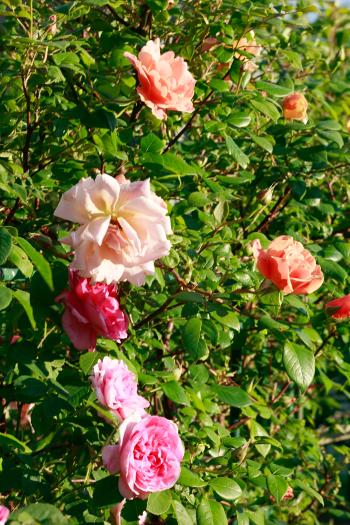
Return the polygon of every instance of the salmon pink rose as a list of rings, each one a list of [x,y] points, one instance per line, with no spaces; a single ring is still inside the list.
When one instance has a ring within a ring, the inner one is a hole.
[[[84,179],[63,194],[54,214],[62,219],[82,224],[79,228],[60,241],[71,246],[75,249],[74,260],[71,267],[79,272],[79,276],[91,279],[91,285],[100,282],[108,284],[123,281],[129,281],[137,286],[142,286],[145,282],[146,275],[155,275],[154,261],[169,254],[171,244],[166,236],[172,233],[170,219],[167,215],[167,207],[164,201],[150,190],[150,180],[129,183],[123,176],[117,179],[105,174],[99,174],[94,181],[91,177]]]
[[[307,111],[308,103],[304,95],[300,93],[296,93],[287,96],[283,100],[283,109],[284,117],[290,119],[299,120],[303,123],[306,124],[308,120]]]
[[[104,448],[102,454],[103,464],[112,476],[120,471],[119,490],[122,496],[128,499],[136,498],[146,499],[150,493],[157,492],[168,489],[174,485],[179,478],[181,468],[180,463],[183,459],[184,451],[183,445],[179,437],[177,425],[165,418],[156,416],[148,416],[143,417],[138,413],[134,413],[123,422],[119,428],[120,436],[118,445],[109,445]]]
[[[158,37],[155,41],[150,40],[141,50],[137,57],[126,51],[124,55],[136,69],[138,73],[138,78],[141,86],[136,89],[141,99],[148,107],[152,109],[152,113],[160,120],[167,119],[166,109],[188,113],[194,112],[194,108],[191,100],[194,93],[195,80],[192,75],[188,70],[187,64],[182,57],[175,57],[174,52],[170,51],[160,55],[160,41]]]
[[[331,301],[326,304],[325,308],[326,314],[330,316],[335,319],[346,319],[350,317],[350,293],[344,297],[337,299]]]
[[[106,355],[101,362],[100,358],[93,369],[92,374],[89,378],[99,402],[103,405],[111,410],[118,418],[120,422],[124,420],[134,412],[137,411],[142,415],[146,415],[144,408],[149,407],[149,402],[137,393],[137,384],[135,381],[135,375],[129,370],[127,366],[122,360],[112,359]],[[105,418],[107,422],[111,422],[110,419]]]
[[[5,525],[6,522],[10,513],[9,509],[6,507],[2,505],[0,505],[0,525]]]
[[[265,278],[270,280],[282,291],[287,294],[303,295],[312,293],[322,285],[324,278],[320,266],[316,264],[315,259],[308,250],[306,250],[300,242],[294,241],[292,237],[288,236],[279,236],[270,243],[267,250],[263,250],[261,246],[260,240],[256,239],[250,244],[253,250],[253,255],[257,262],[257,267],[259,271]]]
[[[100,283],[92,285],[88,279],[79,276],[78,272],[70,269],[69,272],[69,280],[70,290],[64,290],[56,298],[56,302],[61,302],[67,307],[62,318],[62,324],[65,331],[76,349],[94,351],[96,347],[97,335],[119,342],[127,337],[127,332],[129,325],[129,320],[125,313],[119,308],[119,303],[117,299],[117,288],[115,284],[105,285]]]

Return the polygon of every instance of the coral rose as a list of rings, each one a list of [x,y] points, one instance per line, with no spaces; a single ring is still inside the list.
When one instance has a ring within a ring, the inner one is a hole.
[[[302,121],[302,123],[306,124],[308,120],[307,111],[308,103],[304,95],[300,93],[296,93],[287,96],[283,100],[283,113],[285,118],[293,119]]]
[[[92,374],[89,378],[99,402],[103,405],[108,408],[118,417],[119,421],[122,421],[136,411],[142,415],[146,414],[144,408],[149,407],[149,402],[137,393],[137,384],[135,381],[135,375],[129,370],[127,366],[122,360],[112,359],[105,355],[102,362],[100,359],[93,369]],[[110,420],[105,418],[108,423]]]
[[[150,191],[150,179],[131,183],[122,177],[117,180],[107,174],[99,174],[94,181],[91,177],[84,179],[64,193],[54,214],[62,219],[80,223],[80,227],[61,240],[62,243],[72,246],[75,252],[72,268],[79,271],[79,275],[86,278],[91,277],[91,284],[102,282],[109,284],[127,280],[138,286],[144,285],[146,275],[154,275],[155,270],[153,261],[169,254],[171,245],[166,236],[172,232],[165,202]]]
[[[126,501],[126,499],[123,500],[123,501],[114,507],[110,509],[110,512],[116,524],[117,525],[121,525],[121,513]],[[145,525],[147,517],[147,512],[145,511],[141,514],[143,515],[138,516],[138,524],[141,525]]]
[[[187,64],[182,57],[175,57],[174,52],[170,50],[162,55],[160,53],[160,41],[157,37],[154,41],[150,40],[141,50],[138,57],[126,51],[124,55],[136,69],[138,73],[138,78],[141,86],[136,89],[141,99],[148,107],[152,109],[152,113],[160,120],[164,119],[167,120],[167,115],[165,110],[171,110],[189,113],[193,112],[194,108],[191,100],[194,93],[195,80],[192,75],[188,70]]]
[[[177,425],[165,418],[156,416],[146,416],[142,418],[139,413],[134,413],[121,424],[119,428],[120,435],[119,444],[104,447],[102,454],[103,464],[110,474],[114,475],[120,471],[119,490],[122,496],[128,499],[136,498],[146,499],[150,493],[162,491],[172,487],[179,478],[181,469],[180,464],[184,454],[183,445],[178,435]]]
[[[81,278],[75,270],[69,270],[69,279],[70,291],[65,289],[56,298],[56,302],[61,302],[67,307],[62,318],[62,324],[65,331],[76,349],[94,351],[96,347],[97,335],[101,336],[114,341],[119,341],[127,337],[127,331],[129,324],[129,320],[125,313],[120,310],[117,298],[117,288],[115,284],[105,285],[99,283],[93,286],[87,278]]]
[[[29,424],[31,427],[31,412],[34,406],[35,406],[35,402],[30,404],[23,404],[21,408],[20,423],[21,427],[24,428]],[[12,410],[18,410],[18,403],[15,401],[13,401],[9,403],[9,408]],[[17,426],[17,422],[14,418],[13,423],[16,428]]]
[[[257,261],[257,267],[259,271],[265,278],[270,280],[281,290],[287,294],[303,295],[312,293],[322,285],[324,278],[320,266],[316,264],[315,258],[303,246],[300,242],[294,241],[292,237],[288,236],[279,236],[270,243],[266,251],[262,249],[260,240],[256,239],[251,243],[254,257]]]
[[[9,509],[6,507],[2,505],[0,505],[0,525],[4,525],[6,522],[10,513]]]
[[[331,301],[326,304],[325,308],[326,314],[330,316],[335,319],[346,319],[350,317],[350,293],[344,297],[337,299]]]

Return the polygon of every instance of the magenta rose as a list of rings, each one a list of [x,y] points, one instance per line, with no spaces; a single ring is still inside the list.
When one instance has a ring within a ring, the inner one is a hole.
[[[9,509],[6,507],[2,505],[0,505],[0,525],[4,525],[6,522],[10,513]]]
[[[69,280],[70,290],[65,290],[56,297],[56,302],[61,302],[67,307],[62,318],[62,324],[65,331],[76,349],[94,351],[96,347],[97,335],[115,341],[126,338],[129,324],[129,320],[125,313],[120,309],[117,297],[117,286],[114,284],[107,285],[99,283],[91,285],[90,280],[79,276],[78,272],[70,269],[69,272]]]
[[[181,468],[180,464],[184,454],[184,448],[178,434],[178,428],[173,422],[159,416],[146,416],[142,418],[139,413],[134,413],[123,422],[119,428],[120,435],[119,444],[107,446],[103,449],[102,456],[104,467],[113,475],[120,471],[119,490],[122,496],[128,499],[136,498],[146,499],[150,493],[157,492],[168,489],[173,486],[179,477]]]
[[[134,412],[137,411],[142,415],[146,414],[144,408],[149,407],[149,402],[137,393],[137,384],[135,381],[135,375],[130,371],[125,363],[121,360],[113,360],[109,357],[105,356],[102,362],[100,359],[93,369],[92,374],[89,379],[94,389],[99,402],[103,405],[108,408],[118,417],[119,421],[123,421]],[[107,422],[111,422],[109,419],[105,418]]]

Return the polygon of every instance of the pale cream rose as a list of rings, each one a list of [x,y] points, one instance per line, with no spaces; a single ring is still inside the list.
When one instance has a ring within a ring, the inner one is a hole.
[[[99,174],[94,181],[91,177],[81,180],[63,195],[54,214],[62,219],[82,224],[79,228],[60,241],[71,246],[75,251],[74,260],[71,264],[71,268],[78,270],[80,277],[91,278],[91,285],[100,282],[108,284],[128,281],[137,286],[142,286],[145,282],[146,275],[155,275],[154,261],[169,254],[171,244],[166,236],[172,233],[170,220],[165,202],[150,190],[150,180],[129,183],[124,177],[119,177],[119,181],[106,174]]]

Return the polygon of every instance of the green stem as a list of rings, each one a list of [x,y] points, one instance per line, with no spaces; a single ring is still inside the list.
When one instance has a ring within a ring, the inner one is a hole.
[[[32,38],[33,34],[33,0],[30,0],[30,38]]]

